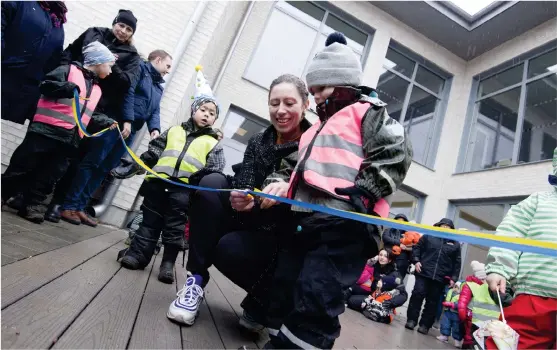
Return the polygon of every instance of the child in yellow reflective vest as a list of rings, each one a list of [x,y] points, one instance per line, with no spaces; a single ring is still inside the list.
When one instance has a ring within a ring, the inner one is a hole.
[[[122,266],[132,270],[145,268],[151,260],[162,232],[162,241],[164,248],[158,279],[164,283],[174,283],[174,265],[179,251],[187,248],[184,238],[185,227],[187,220],[187,209],[193,189],[178,185],[180,183],[189,184],[195,176],[205,171],[212,172],[222,172],[225,166],[224,151],[212,126],[218,117],[219,111],[218,104],[198,65],[196,86],[197,92],[191,107],[191,118],[180,125],[171,127],[149,143],[148,151],[142,154],[140,158],[146,165],[154,170],[159,176],[148,174],[139,192],[145,198],[142,205],[143,221],[135,234],[128,249],[121,251],[118,255]],[[146,172],[134,163],[113,169],[112,174],[117,178],[125,178]],[[164,180],[170,180],[178,184],[170,183]]]
[[[441,335],[436,338],[443,342],[448,342],[448,338],[452,335],[455,347],[461,347],[462,343],[461,324],[458,315],[458,303],[460,295],[461,282],[456,282],[454,286],[449,290],[443,303],[444,311],[441,319],[440,328]]]

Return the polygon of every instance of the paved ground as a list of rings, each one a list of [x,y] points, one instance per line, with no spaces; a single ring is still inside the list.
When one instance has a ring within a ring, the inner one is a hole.
[[[6,349],[43,348],[99,349],[112,348],[149,349],[236,349],[242,345],[254,348],[263,346],[267,338],[265,333],[257,335],[247,334],[238,328],[238,318],[241,313],[240,303],[246,293],[233,284],[217,270],[213,269],[200,315],[193,327],[181,327],[168,321],[164,315],[177,290],[176,285],[161,284],[157,279],[159,257],[144,271],[131,271],[122,269],[115,259],[118,250],[124,247],[125,232],[106,226],[100,226],[95,229],[63,223],[38,225],[26,222],[9,212],[2,212],[1,222],[2,257],[1,300],[2,332],[1,347]],[[453,347],[436,341],[436,330],[427,336],[404,329],[402,316],[390,325],[374,323],[355,312],[349,310],[341,316],[342,332],[334,347],[348,349],[449,349]],[[180,264],[176,270],[179,287],[183,284],[185,271]]]

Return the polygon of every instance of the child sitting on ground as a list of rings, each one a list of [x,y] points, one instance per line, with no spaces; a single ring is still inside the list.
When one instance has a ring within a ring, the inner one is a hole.
[[[8,167],[2,177],[2,203],[21,192],[23,199],[22,205],[17,215],[37,224],[43,223],[45,210],[43,203],[53,190],[55,185],[65,173],[72,158],[76,156],[77,149],[83,135],[76,124],[73,113],[74,91],[78,89],[82,125],[91,129],[116,128],[115,121],[101,114],[94,114],[95,108],[101,97],[101,90],[97,83],[97,79],[105,79],[111,72],[111,68],[115,62],[115,57],[107,47],[95,41],[83,48],[84,63],[74,62],[60,66],[46,75],[39,87],[41,94],[37,109],[24,140],[13,153]]]
[[[389,276],[384,276],[377,282],[375,291],[364,300],[360,306],[362,312],[365,317],[377,322],[390,324],[396,314],[395,297],[399,299],[396,303],[402,305],[407,300],[407,295],[401,293],[401,289],[397,285],[395,277]],[[402,286],[402,290],[404,290],[404,286]]]
[[[443,303],[444,310],[441,319],[440,329],[441,335],[436,338],[443,342],[448,342],[448,338],[452,335],[454,341],[454,345],[459,348],[462,347],[463,337],[460,331],[461,329],[461,323],[458,316],[458,302],[460,294],[460,288],[461,284],[460,282],[456,282],[453,287],[449,290]]]
[[[219,114],[219,106],[198,65],[196,86],[197,92],[191,107],[191,118],[180,125],[174,126],[150,142],[148,151],[141,155],[141,160],[162,177],[178,183],[188,184],[192,176],[201,171],[223,172],[225,164],[223,148],[219,145],[218,136],[212,127]],[[142,205],[143,221],[135,234],[128,249],[119,253],[122,266],[129,269],[143,269],[149,264],[156,248],[161,231],[164,250],[158,278],[162,283],[174,283],[174,265],[179,252],[184,249],[185,227],[187,220],[187,209],[193,190],[167,182],[149,173],[140,190],[140,194],[145,197]],[[113,169],[112,174],[118,178],[127,178],[131,172],[137,174],[143,172],[134,162],[133,164]]]

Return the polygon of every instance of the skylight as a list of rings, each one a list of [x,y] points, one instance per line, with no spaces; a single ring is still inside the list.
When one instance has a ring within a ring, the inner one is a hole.
[[[453,4],[471,16],[473,16],[490,5],[496,1],[474,0],[457,0],[455,1],[451,1],[449,2]]]

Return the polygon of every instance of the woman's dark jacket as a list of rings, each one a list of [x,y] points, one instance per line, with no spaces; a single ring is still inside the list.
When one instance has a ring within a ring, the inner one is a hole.
[[[94,41],[98,41],[105,46],[113,53],[117,56],[116,64],[112,67],[112,72],[107,78],[103,79],[99,82],[103,95],[96,109],[98,112],[103,113],[118,121],[124,121],[123,113],[124,99],[129,89],[139,79],[141,59],[135,47],[128,43],[121,43],[114,35],[111,28],[91,27],[84,32],[72,43],[64,50],[62,57],[62,62],[78,61],[83,63],[83,47]]]
[[[40,96],[39,85],[46,73],[51,71],[59,65],[64,39],[64,32],[63,23],[59,27],[55,27],[50,16],[37,2],[17,1],[1,1],[1,8],[2,12],[1,27],[2,68],[1,75],[2,119],[11,121],[20,124],[24,124],[26,119],[32,119]]]

